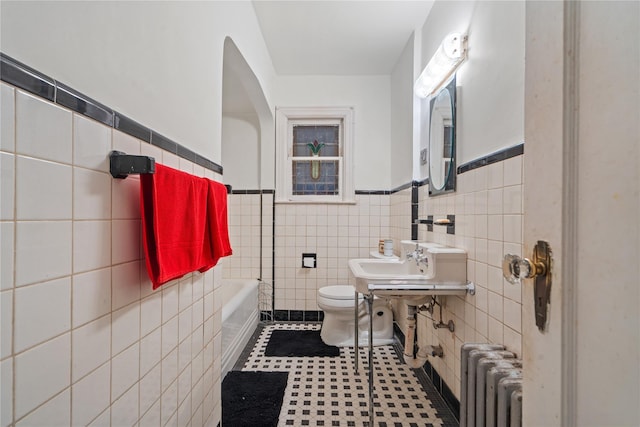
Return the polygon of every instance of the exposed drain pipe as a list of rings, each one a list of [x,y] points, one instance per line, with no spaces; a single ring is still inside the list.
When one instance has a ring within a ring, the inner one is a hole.
[[[439,357],[443,357],[443,351],[441,346],[433,346],[419,347],[416,355],[414,357],[414,347],[416,327],[416,318],[417,308],[413,305],[407,305],[408,309],[407,323],[407,332],[405,338],[404,358],[405,362],[410,368],[415,369],[421,368],[427,360],[427,356]]]

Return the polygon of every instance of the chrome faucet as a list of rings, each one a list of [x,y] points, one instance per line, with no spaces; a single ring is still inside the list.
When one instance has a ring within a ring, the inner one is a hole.
[[[420,264],[424,264],[425,267],[428,266],[428,258],[426,254],[424,253],[424,249],[417,244],[416,245],[416,249],[412,252],[407,252],[406,254],[406,258],[407,260],[411,259],[415,260],[417,266],[420,267]]]

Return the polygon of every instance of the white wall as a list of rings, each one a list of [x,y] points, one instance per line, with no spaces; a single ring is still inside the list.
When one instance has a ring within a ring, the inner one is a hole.
[[[424,67],[446,35],[453,32],[466,32],[468,36],[468,57],[457,73],[458,97],[457,102],[457,164],[460,165],[501,149],[524,142],[524,2],[481,1],[473,2],[439,2],[435,3],[422,29],[422,61]]]
[[[391,75],[390,104],[390,120],[391,134],[389,151],[391,165],[390,172],[391,188],[395,188],[412,180],[413,138],[413,104],[414,58],[414,49],[413,36],[408,41]]]
[[[214,161],[220,162],[222,74],[223,46],[225,35],[232,38],[258,78],[268,101],[274,72],[251,2],[246,1],[228,2],[22,2],[2,1],[1,6],[1,50],[8,55],[70,86]],[[175,120],[175,112],[180,112],[182,119]]]
[[[222,157],[224,161],[224,181],[235,189],[260,189],[260,133],[256,115],[225,115],[222,120]]]
[[[578,209],[581,215],[577,220],[579,236],[575,246],[579,248],[576,293],[577,349],[576,372],[578,377],[576,403],[576,424],[583,426],[614,425],[640,425],[640,331],[640,284],[638,280],[640,252],[640,78],[640,5],[636,2],[585,2],[580,8],[579,95],[579,132]],[[602,362],[585,354],[597,347],[612,349],[607,358],[607,368],[602,367]],[[618,391],[612,397],[611,388],[602,384],[615,384]],[[605,226],[611,222],[620,226]],[[611,402],[603,408],[603,401]]]
[[[276,81],[274,104],[280,107],[313,107],[336,106],[353,106],[355,126],[354,137],[354,182],[356,190],[373,190],[388,189],[390,185],[390,176],[389,143],[391,137],[390,130],[390,76],[280,76]]]

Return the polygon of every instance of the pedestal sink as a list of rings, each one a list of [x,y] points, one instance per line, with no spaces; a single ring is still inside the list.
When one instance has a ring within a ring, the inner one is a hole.
[[[373,300],[376,295],[388,298],[399,298],[412,307],[424,304],[429,297],[435,295],[463,295],[467,293],[475,294],[474,284],[466,281],[466,252],[460,249],[431,244],[416,243],[414,249],[405,250],[406,241],[402,241],[404,253],[400,260],[394,261],[368,258],[364,259],[352,259],[347,263],[356,280],[356,290],[354,298],[360,293],[364,295],[368,305],[368,312],[372,314]],[[373,344],[369,340],[369,425],[374,425],[373,378]],[[356,325],[355,336],[355,348],[358,347],[357,314],[357,303],[354,315]],[[354,351],[355,372],[358,373],[358,352]],[[371,315],[369,325],[369,337],[373,335]]]
[[[356,291],[363,294],[373,293],[378,296],[390,298],[400,298],[411,301],[412,305],[432,295],[463,295],[468,292],[474,294],[474,285],[466,281],[466,252],[462,249],[440,246],[419,245],[409,259],[394,261],[389,261],[374,259],[350,259],[348,264],[352,273],[356,279]]]

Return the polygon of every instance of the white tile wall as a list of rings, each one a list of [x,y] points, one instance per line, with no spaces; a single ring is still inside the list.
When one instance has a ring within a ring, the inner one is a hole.
[[[13,287],[14,279],[14,245],[15,239],[14,234],[15,224],[12,222],[0,222],[0,290],[9,289]]]
[[[223,266],[223,277],[235,279],[240,278],[253,279],[261,277],[260,266],[261,224],[260,220],[261,212],[261,194],[233,194],[228,197],[229,227],[229,236],[234,255],[222,260]]]
[[[67,164],[72,163],[72,113],[61,107],[21,91],[16,91],[15,110],[16,118],[15,122],[16,136],[16,153],[41,159]]]
[[[75,220],[101,220],[110,219],[111,215],[111,182],[113,179],[110,174],[77,167],[74,169],[73,184],[74,182],[73,194],[73,214]]]
[[[27,351],[19,354],[15,358],[15,382],[14,386],[15,394],[15,417],[19,419],[61,391],[70,386],[71,334],[67,333]]]
[[[411,240],[411,201],[412,189],[408,188],[395,193],[390,196],[390,235],[394,240],[394,246],[396,254],[400,254],[400,240]]]
[[[156,426],[161,425],[160,410],[160,400],[157,400],[153,405],[147,412],[147,413],[142,416],[139,425],[141,427],[152,427]]]
[[[9,152],[13,152],[15,149],[15,92],[14,88],[8,85],[2,84],[0,87],[0,150]]]
[[[140,288],[140,260],[112,266],[112,309],[116,310],[136,301],[140,300],[141,295]]]
[[[117,400],[111,404],[111,425],[124,426],[134,425],[139,415],[139,393],[138,384],[136,384],[128,390]]]
[[[89,424],[90,427],[108,427],[112,424],[110,424],[111,411],[111,407],[108,407],[107,409],[103,411],[100,415]]]
[[[74,221],[73,226],[73,269],[74,273],[81,273],[111,266],[111,246],[113,221]]]
[[[74,328],[96,319],[111,312],[111,267],[102,269],[91,271],[73,276],[73,289],[72,297],[74,302],[72,310],[72,320]]]
[[[0,292],[0,318],[2,325],[11,325],[13,318],[13,297],[14,291],[12,290]],[[6,327],[1,329],[0,338],[0,358],[4,359],[6,357],[11,355],[12,351],[12,336],[13,332],[11,328]]]
[[[162,297],[161,293],[155,293],[141,300],[141,334],[143,337],[155,330],[161,325],[162,316]]]
[[[2,196],[2,203],[0,206],[0,220],[10,220],[14,218],[14,199],[15,177],[15,156],[12,154],[2,152],[0,155],[0,193]]]
[[[74,403],[72,410],[72,425],[87,425],[101,413],[110,406],[110,363],[106,363],[79,381],[75,382],[72,388],[72,399]]]
[[[139,380],[139,366],[138,362],[140,353],[139,350],[139,344],[135,343],[113,358],[111,362],[111,401],[113,402],[121,396]]]
[[[55,278],[71,275],[72,251],[72,221],[31,221],[29,222],[16,222],[15,273],[15,286],[21,286]]]
[[[522,240],[523,199],[522,184],[522,155],[459,175],[456,193],[429,198],[427,185],[419,188],[419,219],[433,214],[435,218],[449,214],[456,214],[456,235],[447,235],[445,227],[434,227],[434,232],[428,232],[425,225],[418,226],[419,238],[465,249],[468,254],[467,276],[476,284],[476,294],[472,296],[440,298],[444,305],[443,320],[454,319],[456,330],[453,334],[444,329],[434,330],[429,320],[421,316],[418,323],[419,344],[442,344],[445,353],[444,358],[433,360],[433,365],[457,397],[459,397],[459,348],[465,342],[489,342],[505,344],[509,350],[522,355],[521,319],[522,309],[521,286],[509,284],[502,278],[501,261],[505,253],[521,254]]]
[[[52,162],[20,156],[16,157],[16,216],[18,220],[70,220],[72,216],[72,167]]]
[[[325,205],[277,204],[275,222],[275,310],[319,310],[317,303],[317,290],[321,287],[334,284],[354,284],[349,271],[347,262],[349,258],[369,257],[369,252],[376,248],[379,240],[390,236],[389,217],[389,195],[357,195],[355,205]],[[302,253],[317,253],[317,268],[313,269],[302,268]]]
[[[161,339],[162,335],[161,332],[161,328],[156,328],[153,332],[142,338],[140,344],[141,345],[140,352],[140,371],[141,375],[144,375],[157,365],[162,360],[161,343],[162,345]]]
[[[75,329],[72,333],[72,381],[77,381],[103,364],[110,360],[111,350],[111,331],[110,316],[104,316],[79,328]]]
[[[0,421],[3,426],[7,426],[12,424],[13,414],[13,397],[14,393],[13,384],[13,362],[12,358],[6,358],[0,362]]]
[[[124,425],[159,425],[169,421],[186,425],[217,425],[221,416],[220,385],[221,349],[219,345],[221,309],[217,296],[219,288],[218,267],[203,274],[196,273],[152,291],[146,272],[140,240],[139,177],[115,180],[108,173],[108,154],[113,148],[132,154],[146,153],[158,161],[216,179],[215,174],[104,125],[1,83],[0,102],[1,142],[0,146],[1,200],[0,206],[1,270],[0,426],[67,425],[117,426]]]
[[[59,279],[19,288],[15,292],[15,315],[13,320],[15,325],[14,337],[14,351],[19,352],[70,330],[71,324],[71,280],[69,276]]]
[[[24,427],[35,426],[68,425],[70,421],[69,404],[70,406],[70,393],[68,389],[48,401],[31,413],[17,423],[16,426]]]
[[[140,412],[143,414],[147,412],[155,402],[157,402],[161,394],[161,365],[159,363],[140,380]]]
[[[74,122],[73,135],[73,148],[74,152],[73,157],[73,165],[105,173],[108,171],[109,159],[103,154],[111,151],[111,129],[85,117],[75,114],[73,118]],[[105,196],[101,192],[100,196]]]

